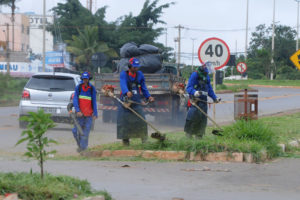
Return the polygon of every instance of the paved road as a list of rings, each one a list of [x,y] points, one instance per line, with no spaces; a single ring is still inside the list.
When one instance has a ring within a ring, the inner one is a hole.
[[[300,178],[299,173],[300,159],[282,159],[271,163],[261,164],[229,163],[221,163],[200,162],[196,163],[176,162],[156,163],[158,162],[129,162],[87,161],[47,161],[46,166],[47,172],[73,176],[88,180],[92,184],[93,188],[100,190],[107,190],[117,200],[170,200],[175,197],[180,197],[186,200],[253,200],[280,200],[284,199],[293,200],[299,200],[300,192]],[[22,171],[29,172],[31,168],[35,171],[38,170],[35,162],[27,162],[14,160],[2,159],[0,162],[0,171],[10,172],[13,171]],[[208,167],[212,171],[187,171],[193,169],[203,169]],[[126,168],[120,167],[126,164],[131,167]]]

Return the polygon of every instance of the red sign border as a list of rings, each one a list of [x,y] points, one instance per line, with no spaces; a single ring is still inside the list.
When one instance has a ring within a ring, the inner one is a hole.
[[[236,66],[237,71],[242,74],[246,72],[247,70],[247,64],[244,62],[239,62]],[[244,72],[239,71],[238,66],[240,64],[242,64],[240,63],[245,64],[246,68]]]
[[[224,64],[223,64],[220,66],[215,68],[215,70],[218,70],[224,67],[228,62],[230,58],[230,51],[228,45],[221,39],[214,37],[210,38],[209,38],[202,42],[199,48],[198,49],[198,58],[201,64],[202,63],[203,65],[204,61],[201,59],[200,54],[201,49],[205,43],[211,40],[217,40],[224,44],[227,49],[229,54],[228,53],[228,57]]]

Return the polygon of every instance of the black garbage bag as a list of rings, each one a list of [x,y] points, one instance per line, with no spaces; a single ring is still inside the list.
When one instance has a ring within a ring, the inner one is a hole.
[[[146,54],[144,55],[138,56],[138,58],[140,61],[141,66],[140,69],[143,73],[155,73],[155,72],[160,70],[162,66],[162,58],[160,54]]]
[[[138,56],[142,54],[143,53],[138,47],[136,43],[132,42],[128,43],[127,43],[122,46],[120,50],[120,54],[121,58],[129,58]]]
[[[161,70],[162,64],[162,58],[160,54],[144,54],[146,55],[142,55],[135,57],[139,59],[141,67],[140,66],[140,71],[142,71],[144,73],[154,73],[160,70]],[[118,72],[124,71],[128,70],[129,58],[121,58],[118,64]]]
[[[161,51],[158,47],[148,44],[144,44],[140,45],[139,49],[142,53],[143,54],[156,54],[161,53]]]

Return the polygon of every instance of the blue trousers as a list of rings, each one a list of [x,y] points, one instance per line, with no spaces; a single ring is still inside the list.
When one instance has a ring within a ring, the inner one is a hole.
[[[83,136],[80,135],[77,129],[76,125],[74,125],[74,128],[72,130],[73,135],[80,149],[83,150],[87,149],[88,145],[88,141],[89,135],[93,120],[92,121],[92,117],[77,117],[77,120],[83,131]]]

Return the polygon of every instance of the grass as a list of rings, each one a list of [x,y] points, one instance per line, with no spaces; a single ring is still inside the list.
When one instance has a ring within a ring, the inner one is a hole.
[[[224,83],[237,84],[256,85],[264,85],[281,86],[300,86],[300,80],[255,80],[250,79],[246,80],[224,80]]]
[[[102,145],[91,149],[100,151],[105,149],[112,150],[126,149],[145,150],[164,150],[198,152],[205,155],[210,152],[221,152],[225,151],[232,152],[237,152],[252,153],[258,162],[261,158],[262,154],[266,152],[268,158],[273,158],[281,155],[280,149],[277,145],[279,141],[278,134],[273,131],[270,127],[260,120],[254,121],[239,121],[232,125],[224,127],[223,137],[221,137],[210,134],[206,134],[201,140],[190,139],[185,137],[184,133],[167,133],[167,139],[163,144],[152,139],[151,139],[145,144],[141,144],[140,140],[132,140],[129,147],[124,146],[120,143],[114,143]]]
[[[29,79],[23,78],[16,78],[0,73],[0,94],[1,92],[0,99],[0,106],[14,106],[18,105],[21,98],[23,89],[28,80]]]
[[[112,200],[111,196],[106,192],[92,191],[90,184],[85,180],[79,180],[79,179],[67,176],[53,176],[49,174],[45,174],[43,181],[40,177],[40,174],[18,173],[0,173],[0,195],[4,195],[7,193],[18,193],[19,198],[26,200],[45,200],[43,199],[64,200],[73,199],[75,194],[81,199],[87,196],[104,195],[106,200]]]
[[[262,122],[269,126],[274,130],[276,130],[276,134],[277,133],[279,138],[279,142],[282,143],[286,144],[290,141],[296,139],[300,139],[300,113],[296,113],[294,114],[281,116],[271,117],[265,117],[261,119]]]
[[[230,86],[222,84],[223,85],[216,85],[216,91],[228,90],[232,92],[238,92],[245,89],[251,89],[247,84],[243,84],[231,85]]]

